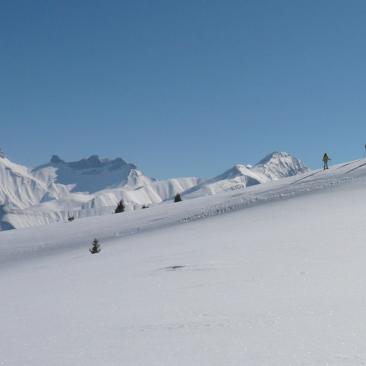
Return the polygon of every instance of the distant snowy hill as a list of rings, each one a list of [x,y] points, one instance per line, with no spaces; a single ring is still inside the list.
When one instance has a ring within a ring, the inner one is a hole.
[[[253,172],[247,167],[243,165],[238,164],[216,177],[209,179],[194,187],[184,192],[185,196],[190,198],[208,195],[212,195],[223,192],[232,190],[241,189],[250,186],[263,183],[267,181],[264,177],[260,176]]]
[[[274,181],[283,178],[288,177],[307,172],[308,169],[301,161],[289,154],[284,152],[273,152],[267,156],[253,167],[252,166],[236,165],[218,176],[205,181],[198,185],[184,192],[184,195],[191,198],[196,197],[215,194],[227,191],[236,190],[270,181]]]
[[[118,201],[123,199],[128,210],[134,210],[146,205],[157,204],[173,198],[176,193],[181,193],[187,198],[192,198],[216,194],[227,191],[242,189],[251,186],[306,172],[307,168],[296,158],[286,153],[275,152],[269,155],[253,167],[239,164],[216,177],[204,181],[195,177],[174,178],[160,181],[146,176],[133,164],[125,162],[122,158],[110,159],[101,159],[96,155],[73,162],[67,162],[54,155],[48,163],[32,169],[13,163],[5,157],[0,157],[0,230],[15,228],[21,228],[67,220],[69,214],[78,218],[112,213]]]

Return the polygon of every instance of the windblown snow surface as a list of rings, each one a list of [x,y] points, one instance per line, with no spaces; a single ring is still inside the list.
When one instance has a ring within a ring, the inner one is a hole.
[[[321,365],[364,365],[366,361],[366,159],[334,167],[327,172],[317,171],[255,186],[236,192],[229,192],[176,203],[164,203],[145,210],[81,219],[71,223],[60,223],[0,233],[0,366],[82,366],[119,365],[134,366]],[[87,251],[94,236],[100,240],[103,250],[98,254],[92,255]]]

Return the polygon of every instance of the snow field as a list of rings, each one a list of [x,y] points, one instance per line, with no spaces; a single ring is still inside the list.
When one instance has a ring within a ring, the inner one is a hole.
[[[365,206],[366,198],[364,162],[353,162],[349,166],[337,167],[326,173],[321,171],[250,188],[241,192],[231,192],[124,214],[81,219],[70,224],[58,224],[0,233],[0,310],[0,365],[12,366],[27,365],[91,365],[163,366],[168,365],[211,366],[233,365],[362,365],[366,363],[366,283]],[[88,249],[94,235],[101,239],[102,251],[96,255],[89,254]]]

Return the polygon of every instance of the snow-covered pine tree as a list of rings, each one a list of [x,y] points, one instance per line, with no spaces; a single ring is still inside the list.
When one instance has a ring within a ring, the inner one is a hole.
[[[96,254],[100,252],[101,251],[101,247],[98,240],[95,238],[92,243],[92,246],[89,250],[91,254]]]
[[[182,200],[180,193],[177,193],[174,198],[174,202],[181,202]]]
[[[120,213],[125,211],[125,206],[123,200],[120,200],[115,210],[115,213]]]

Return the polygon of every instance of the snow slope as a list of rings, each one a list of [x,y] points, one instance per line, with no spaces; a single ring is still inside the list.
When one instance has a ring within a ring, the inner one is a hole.
[[[51,197],[56,199],[61,195],[65,193],[63,187],[52,184],[47,184],[44,182],[31,175],[26,167],[14,163],[5,158],[0,158],[0,201],[2,205],[6,205],[10,207],[23,208],[30,206],[41,201],[47,193]]]
[[[366,349],[365,265],[366,249],[365,243],[366,159],[334,167],[327,172],[319,171],[250,187],[244,190],[219,194],[178,203],[164,203],[145,210],[81,219],[69,224],[60,223],[36,228],[0,232],[0,292],[2,296],[0,316],[0,346],[1,364],[7,366],[32,365],[122,365],[137,366],[188,365],[192,366],[253,365],[362,365],[366,363]],[[88,247],[93,237],[99,237],[103,251],[97,255],[88,254]]]

